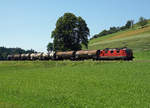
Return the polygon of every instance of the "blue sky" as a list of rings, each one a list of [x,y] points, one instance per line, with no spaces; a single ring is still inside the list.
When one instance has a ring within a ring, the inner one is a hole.
[[[139,17],[142,16],[146,18],[150,18],[149,9],[150,11],[150,0],[88,0],[34,0],[0,0],[0,46],[11,47],[20,47],[24,49],[34,49],[37,51],[46,51],[46,46],[48,42],[52,42],[52,39],[50,37],[52,30],[54,30],[57,19],[61,16],[66,12],[71,12],[75,14],[76,16],[80,16],[84,19],[85,19],[88,26],[89,27],[91,36],[99,32],[104,29],[107,29],[112,26],[121,26],[125,24],[127,20],[134,19],[132,20],[138,21]]]

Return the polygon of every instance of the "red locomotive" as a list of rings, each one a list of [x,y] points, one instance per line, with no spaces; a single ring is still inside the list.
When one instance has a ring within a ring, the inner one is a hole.
[[[116,60],[120,59],[125,60],[131,60],[135,57],[133,57],[133,53],[131,49],[127,48],[119,48],[121,49],[116,48],[112,49],[113,48],[107,48],[103,50],[100,50],[100,52],[97,57],[97,60]]]

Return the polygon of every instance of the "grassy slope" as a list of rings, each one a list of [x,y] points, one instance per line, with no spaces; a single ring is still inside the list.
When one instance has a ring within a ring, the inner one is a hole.
[[[107,108],[144,108],[144,107],[148,108],[150,104],[150,71],[149,69],[150,65],[150,61],[144,60],[146,61],[120,62],[116,61],[110,62],[92,62],[94,61],[76,62],[67,61],[61,62],[50,62],[52,61],[47,62],[43,61],[39,62],[40,61],[34,62],[0,62],[0,107],[3,108]]]
[[[149,50],[150,48],[150,26],[144,27],[146,28],[141,29],[137,29],[140,27],[136,24],[135,24],[133,29],[127,30],[126,31],[122,31],[112,34],[102,37],[94,39],[89,42],[89,49],[99,49],[108,48],[129,47],[133,49],[134,51]],[[150,23],[150,20],[149,22],[148,26]]]
[[[113,48],[118,47],[129,47],[136,51],[137,50],[142,50],[140,49],[149,50],[150,46],[150,26],[142,29],[131,30],[119,32],[114,34],[108,35],[107,36],[96,39],[91,40],[89,44],[89,49],[110,48],[115,47]]]

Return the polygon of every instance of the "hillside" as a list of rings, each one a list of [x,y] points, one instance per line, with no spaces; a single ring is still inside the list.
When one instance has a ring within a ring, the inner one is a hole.
[[[150,49],[150,22],[149,20],[149,24],[145,27],[144,28],[140,28],[135,24],[133,29],[130,29],[125,31],[121,31],[116,33],[101,37],[94,39],[89,42],[89,49],[96,49],[111,48],[128,47],[133,49],[134,52],[141,51],[149,51]]]

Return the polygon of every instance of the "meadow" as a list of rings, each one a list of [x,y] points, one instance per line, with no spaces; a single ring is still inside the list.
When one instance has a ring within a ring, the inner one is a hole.
[[[0,64],[0,108],[149,108],[150,106],[150,61],[143,58],[140,53],[136,56],[141,58],[129,62],[125,61],[90,61],[92,60],[75,62],[67,61],[1,61]],[[146,52],[145,56],[148,54]]]

